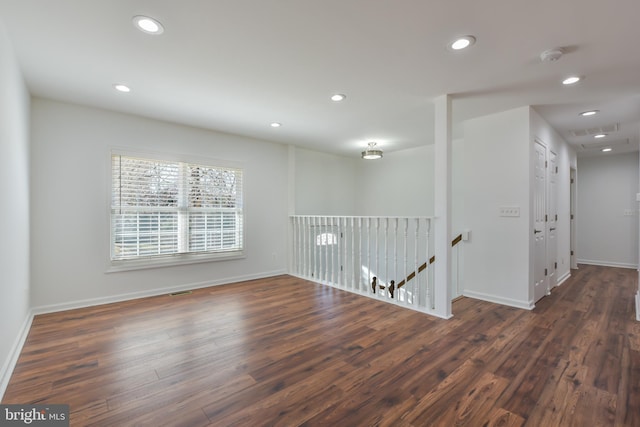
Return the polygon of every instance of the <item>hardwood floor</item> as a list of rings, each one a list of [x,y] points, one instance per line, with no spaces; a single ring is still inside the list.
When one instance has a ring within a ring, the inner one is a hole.
[[[640,426],[640,322],[635,321],[634,300],[637,271],[582,265],[568,281],[544,298],[532,312],[464,298],[454,303],[454,318],[447,321],[291,277],[284,276],[198,290],[183,296],[163,296],[51,314],[36,317],[2,403],[69,403],[72,426],[298,426],[491,426]]]

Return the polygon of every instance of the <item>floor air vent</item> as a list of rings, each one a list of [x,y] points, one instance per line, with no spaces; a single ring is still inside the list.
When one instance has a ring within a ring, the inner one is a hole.
[[[192,291],[188,290],[190,291],[181,291],[170,293],[169,296],[176,296],[187,295],[192,293]]]

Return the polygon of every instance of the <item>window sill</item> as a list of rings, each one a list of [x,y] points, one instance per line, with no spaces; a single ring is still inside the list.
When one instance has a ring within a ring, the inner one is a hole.
[[[159,258],[151,258],[127,260],[115,261],[111,261],[105,273],[114,273],[127,271],[187,265],[192,264],[233,260],[242,259],[246,257],[243,252],[231,252],[229,253],[221,253],[197,255],[191,254],[176,255]]]

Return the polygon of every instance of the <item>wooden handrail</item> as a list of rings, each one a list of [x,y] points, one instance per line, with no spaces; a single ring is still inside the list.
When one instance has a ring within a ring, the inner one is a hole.
[[[407,278],[400,281],[396,287],[394,280],[390,281],[391,285],[389,287],[389,293],[391,294],[391,298],[393,298],[393,294],[396,288],[399,289],[405,285],[406,285],[409,280],[413,279],[416,275],[418,273],[422,273],[427,267],[427,263],[426,262],[419,267],[418,268],[418,272],[416,273],[415,271],[407,276]],[[451,240],[451,247],[453,247],[462,241],[462,234],[458,234],[455,239]],[[373,293],[376,294],[376,284],[377,278],[374,277],[371,285],[373,289]],[[429,265],[433,264],[437,260],[435,255],[429,258]],[[384,289],[384,286],[379,286],[380,289]]]

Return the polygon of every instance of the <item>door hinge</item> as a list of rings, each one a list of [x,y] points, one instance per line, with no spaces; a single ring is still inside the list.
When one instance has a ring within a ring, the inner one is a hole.
[[[572,249],[570,252],[571,257],[572,256],[574,255],[574,251]]]
[[[545,267],[545,276],[549,275],[548,274],[548,271]]]
[[[571,221],[572,220],[574,219],[574,215],[572,213],[570,216]]]
[[[555,219],[557,222],[558,218],[558,216],[556,213],[555,215]]]
[[[548,215],[545,215],[545,222],[548,222]]]
[[[557,270],[557,267],[558,265],[556,261],[554,264],[554,270]]]
[[[570,183],[573,184],[574,184],[574,180],[575,179],[571,178]]]
[[[556,166],[555,168],[555,172],[557,175],[558,171],[558,166]]]
[[[548,163],[545,159],[545,168],[549,167],[548,166]]]

